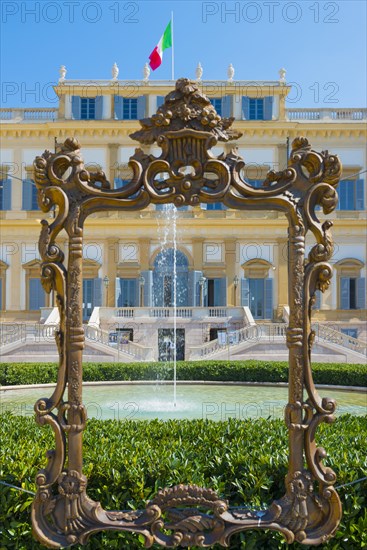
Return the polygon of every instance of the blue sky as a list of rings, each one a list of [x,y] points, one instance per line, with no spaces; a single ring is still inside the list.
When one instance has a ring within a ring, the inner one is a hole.
[[[131,80],[142,79],[142,67],[161,36],[173,10],[174,14],[175,76],[194,77],[196,64],[200,61],[204,70],[203,79],[225,79],[228,64],[232,63],[235,69],[235,79],[252,80],[277,80],[280,67],[287,69],[287,81],[296,83],[288,105],[294,107],[363,107],[366,101],[366,5],[363,0],[331,1],[291,1],[279,0],[234,2],[198,1],[120,1],[56,0],[26,1],[2,0],[1,24],[2,28],[1,49],[2,107],[44,106],[52,107],[56,105],[51,83],[57,82],[59,65],[64,64],[68,68],[67,78],[98,79],[110,79],[112,64],[116,61],[120,69],[119,78]],[[169,79],[171,75],[171,52],[167,49],[162,67],[150,75],[152,79]]]

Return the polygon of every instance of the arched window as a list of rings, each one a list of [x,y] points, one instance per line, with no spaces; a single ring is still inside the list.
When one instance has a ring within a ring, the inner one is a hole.
[[[189,263],[188,259],[184,253],[178,250],[175,252],[173,248],[169,248],[158,253],[154,261],[153,284],[153,302],[156,307],[173,307],[174,303],[175,285],[175,274],[176,276],[176,304],[179,306],[188,306],[188,271]]]

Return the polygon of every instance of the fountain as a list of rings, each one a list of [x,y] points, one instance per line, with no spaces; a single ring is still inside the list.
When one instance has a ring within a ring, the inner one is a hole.
[[[178,299],[177,290],[177,218],[178,212],[176,206],[172,204],[165,204],[160,211],[160,214],[157,218],[158,222],[158,234],[163,234],[160,239],[161,243],[161,268],[167,260],[169,247],[173,249],[173,295],[172,299],[173,313],[173,341],[166,337],[165,343],[166,347],[166,359],[169,363],[173,357],[173,406],[177,407],[177,297]],[[166,305],[165,286],[165,280],[163,277],[163,284],[160,289],[156,289],[158,301],[164,306]],[[171,306],[171,296],[170,296],[168,305]]]

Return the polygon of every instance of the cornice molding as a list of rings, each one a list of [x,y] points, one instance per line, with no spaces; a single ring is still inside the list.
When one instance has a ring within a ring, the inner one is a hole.
[[[136,122],[132,123],[108,121],[93,121],[98,123],[93,125],[79,121],[61,121],[51,124],[6,124],[1,127],[0,134],[1,138],[62,138],[67,136],[112,138],[127,137],[133,147],[134,143],[129,137],[130,132],[138,129]],[[276,121],[262,122],[256,125],[238,122],[232,124],[236,130],[240,130],[243,134],[243,138],[237,141],[238,147],[247,138],[261,137],[292,138],[297,136],[302,128],[302,134],[309,138],[367,138],[367,127],[363,124],[347,123],[336,124],[332,123],[319,125],[303,123],[299,125],[292,123]]]

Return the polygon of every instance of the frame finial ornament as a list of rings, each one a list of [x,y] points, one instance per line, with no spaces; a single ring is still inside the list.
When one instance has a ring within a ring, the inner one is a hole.
[[[195,82],[180,79],[155,116],[141,121],[142,129],[130,136],[145,144],[157,143],[163,151],[158,158],[137,149],[129,162],[133,172],[133,179],[121,189],[113,189],[102,171],[91,172],[86,169],[81,154],[81,146],[76,138],[68,138],[57,153],[46,152],[35,159],[34,167],[39,203],[43,213],[56,208],[56,218],[51,222],[42,220],[39,247],[42,260],[41,281],[47,293],[54,289],[61,320],[56,339],[60,357],[57,384],[51,397],[38,400],[35,406],[36,420],[41,425],[49,424],[55,433],[55,449],[47,452],[48,462],[36,478],[38,489],[32,508],[33,531],[36,538],[49,548],[58,548],[86,542],[91,533],[107,529],[135,532],[144,536],[148,548],[156,541],[164,547],[212,546],[215,542],[227,547],[233,533],[255,528],[272,529],[283,533],[288,543],[295,541],[316,546],[334,535],[341,518],[340,500],[334,487],[336,476],[330,468],[322,464],[327,452],[316,446],[315,437],[318,424],[334,420],[335,401],[319,396],[312,379],[311,354],[314,335],[311,325],[311,308],[317,288],[323,292],[330,282],[332,271],[329,261],[333,253],[332,222],[319,220],[316,208],[319,204],[327,215],[337,204],[336,188],[342,170],[337,155],[314,151],[306,138],[295,138],[287,168],[281,172],[270,171],[260,188],[254,188],[243,176],[244,162],[234,147],[230,153],[216,157],[210,150],[217,142],[237,139],[241,134],[231,128],[233,120],[220,117]],[[289,463],[284,496],[270,505],[267,510],[233,509],[211,489],[181,485],[161,490],[143,511],[106,511],[86,495],[87,480],[82,471],[83,457],[82,435],[86,424],[86,411],[82,401],[82,354],[84,343],[82,316],[82,254],[84,221],[90,213],[111,210],[141,210],[150,204],[174,203],[178,205],[219,202],[238,210],[277,210],[286,215],[289,225],[289,294],[290,316],[287,338],[289,353],[289,401],[284,415],[289,435]],[[56,242],[58,234],[64,229],[69,237],[67,268],[64,263],[64,254]],[[306,259],[305,254],[305,235],[312,231],[316,241]]]

